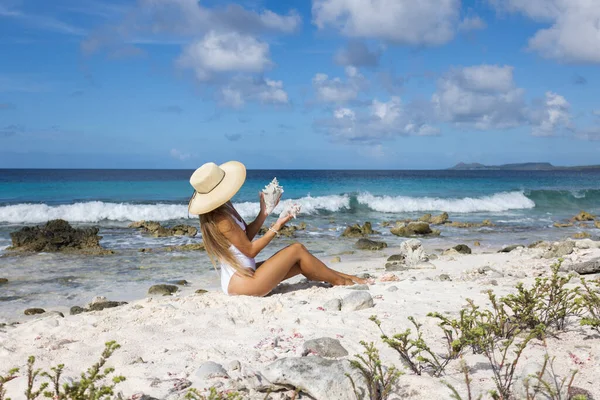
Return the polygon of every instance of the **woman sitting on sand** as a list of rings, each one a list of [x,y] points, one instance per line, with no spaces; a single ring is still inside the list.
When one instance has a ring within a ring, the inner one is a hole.
[[[311,254],[302,244],[296,243],[286,247],[265,261],[256,263],[255,258],[271,241],[293,216],[281,217],[271,226],[264,236],[253,240],[268,216],[262,192],[260,196],[260,213],[252,223],[247,224],[235,209],[230,200],[242,186],[246,177],[246,170],[243,164],[232,160],[219,166],[213,163],[206,163],[196,170],[189,180],[195,191],[188,205],[189,213],[199,215],[203,241],[207,252],[214,264],[218,259],[221,266],[221,283],[223,291],[230,295],[266,296],[281,282],[300,273],[310,280],[327,282],[333,285],[351,285],[355,283],[364,283],[363,279],[338,272],[329,268],[322,262]]]

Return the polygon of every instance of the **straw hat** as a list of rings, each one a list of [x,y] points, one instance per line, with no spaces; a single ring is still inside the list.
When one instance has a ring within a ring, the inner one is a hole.
[[[244,183],[246,176],[246,168],[242,163],[235,161],[230,161],[218,166],[212,162],[204,164],[194,172],[190,178],[190,184],[194,187],[195,191],[188,205],[188,209],[191,214],[204,214],[214,210],[228,201],[235,195]]]

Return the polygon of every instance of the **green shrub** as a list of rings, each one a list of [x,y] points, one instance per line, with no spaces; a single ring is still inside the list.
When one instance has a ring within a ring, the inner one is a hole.
[[[526,400],[534,400],[539,399],[541,394],[543,399],[552,400],[571,400],[569,393],[577,371],[572,371],[570,375],[561,379],[555,372],[554,367],[554,363],[555,357],[551,358],[547,353],[544,358],[544,362],[540,371],[525,378],[524,385],[526,389]]]
[[[467,394],[466,400],[473,400],[474,398],[472,392],[471,384],[472,380],[470,376],[470,370],[466,362],[461,358],[460,365],[460,370],[462,373],[466,384]],[[441,381],[451,390],[451,398],[457,400],[464,400],[462,396],[459,393],[452,385],[445,381]],[[474,399],[479,400],[484,396],[481,393],[479,396]]]
[[[217,391],[217,389],[211,386],[209,390],[208,396],[202,395],[198,390],[194,388],[190,388],[186,394],[184,399],[191,400],[242,400],[243,398],[240,392],[235,391],[221,392]]]
[[[594,280],[588,282],[583,278],[581,278],[582,288],[577,299],[577,303],[580,309],[585,312],[585,316],[580,320],[580,324],[584,326],[589,326],[600,334],[600,279]]]
[[[356,360],[350,361],[352,367],[360,371],[361,375],[366,379],[369,396],[369,400],[384,400],[388,398],[392,390],[396,385],[399,378],[403,373],[398,371],[395,366],[383,367],[379,356],[379,352],[372,342],[368,343],[361,341],[361,345],[365,348],[364,356],[359,354],[355,355]],[[350,379],[356,398],[359,400],[363,398],[358,392],[354,381],[350,375],[345,375]]]

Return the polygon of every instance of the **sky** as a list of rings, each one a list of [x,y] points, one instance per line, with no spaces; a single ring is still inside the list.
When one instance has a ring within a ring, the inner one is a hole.
[[[600,0],[243,0],[238,2],[183,0],[0,0],[0,168],[195,168],[206,162],[242,161],[249,168],[274,169],[443,169],[462,161],[495,164],[519,162],[551,162],[556,165],[600,165]]]

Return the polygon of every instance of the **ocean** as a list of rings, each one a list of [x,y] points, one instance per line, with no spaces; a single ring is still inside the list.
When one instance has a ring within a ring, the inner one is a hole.
[[[193,191],[188,181],[192,170],[0,170],[0,277],[8,278],[10,283],[0,286],[0,322],[16,319],[27,306],[42,306],[66,309],[73,305],[82,305],[96,295],[102,295],[114,300],[125,300],[143,297],[149,285],[183,279],[190,281],[193,288],[218,288],[218,276],[205,254],[185,252],[159,253],[139,253],[140,248],[197,242],[201,238],[151,238],[126,226],[133,221],[154,220],[169,225],[184,223],[198,226],[198,218],[187,214],[187,202]],[[274,215],[290,202],[300,203],[303,211],[296,222],[307,222],[308,230],[299,232],[296,240],[302,241],[316,254],[325,258],[352,249],[353,240],[339,237],[346,225],[370,221],[381,234],[375,237],[395,246],[403,240],[392,235],[380,224],[385,221],[419,217],[425,213],[448,212],[452,221],[479,222],[490,218],[496,226],[467,229],[442,227],[441,237],[423,239],[427,249],[441,249],[451,244],[481,242],[483,248],[495,249],[507,244],[532,242],[536,240],[558,240],[584,230],[594,237],[600,236],[600,230],[590,227],[554,228],[553,222],[569,219],[581,210],[600,215],[600,171],[470,171],[438,170],[434,171],[250,170],[245,184],[232,201],[242,216],[250,221],[259,211],[258,192],[276,176],[284,189],[282,202]],[[5,250],[10,244],[10,233],[24,226],[43,223],[60,217],[77,226],[98,225],[104,247],[117,251],[113,256],[87,257],[58,254],[39,254],[31,256],[8,256]],[[279,239],[266,249],[263,259],[288,244],[289,240]]]

